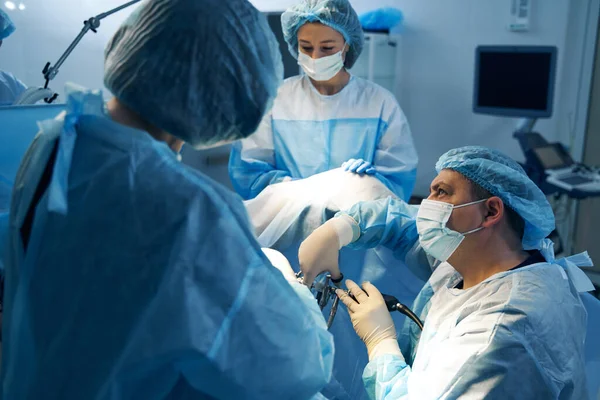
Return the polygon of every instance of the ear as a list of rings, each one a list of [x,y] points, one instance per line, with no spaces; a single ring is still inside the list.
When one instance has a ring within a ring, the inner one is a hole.
[[[346,60],[348,57],[348,53],[350,50],[350,45],[349,47],[346,43],[344,46],[344,50],[342,52],[342,58],[344,61],[344,65],[346,65]]]
[[[493,196],[489,199],[483,204],[485,211],[484,221],[481,225],[487,229],[500,223],[504,215],[504,205],[502,200],[498,197]]]
[[[345,61],[348,51],[349,53],[350,48],[348,44],[345,44],[344,47],[343,51],[344,61]]]

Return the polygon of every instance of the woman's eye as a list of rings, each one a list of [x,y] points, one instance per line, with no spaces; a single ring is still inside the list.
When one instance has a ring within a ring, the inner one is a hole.
[[[313,52],[312,51],[313,49],[309,47],[302,47],[302,50],[307,53]]]
[[[328,52],[332,51],[333,49],[333,47],[323,47],[322,50]]]
[[[438,191],[438,195],[447,195],[448,193],[443,189],[439,188]]]

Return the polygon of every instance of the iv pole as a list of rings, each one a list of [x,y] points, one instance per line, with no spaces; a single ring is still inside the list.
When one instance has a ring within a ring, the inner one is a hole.
[[[84,26],[79,34],[59,59],[53,67],[49,61],[45,66],[42,72],[45,79],[44,89],[48,89],[49,82],[54,79],[58,73],[60,68],[68,57],[83,38],[91,29],[95,34],[100,26],[101,20],[121,10],[140,2],[142,0],[134,0],[109,11],[90,18],[84,22]],[[49,104],[53,102],[59,95],[55,93],[49,98],[44,99],[45,102]]]

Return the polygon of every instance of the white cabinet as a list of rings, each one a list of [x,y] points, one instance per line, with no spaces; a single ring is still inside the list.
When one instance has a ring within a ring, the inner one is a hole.
[[[365,33],[365,43],[363,51],[356,63],[350,71],[354,75],[374,82],[395,93],[396,79],[399,73],[397,62],[398,47],[400,43],[400,36],[380,33]]]

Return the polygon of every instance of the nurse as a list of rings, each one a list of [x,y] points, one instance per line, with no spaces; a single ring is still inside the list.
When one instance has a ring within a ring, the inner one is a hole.
[[[282,72],[276,39],[269,30],[266,18],[246,0],[146,0],[117,31],[106,49],[104,83],[115,97],[105,103],[101,92],[69,86],[65,112],[53,120],[43,122],[20,167],[11,204],[4,313],[1,399],[275,399],[311,399],[330,381],[333,359],[333,338],[309,289],[297,282],[290,266],[263,252],[255,240],[240,197],[177,160],[183,143],[199,148],[240,139],[254,132],[275,96]],[[268,257],[281,267],[274,269]]]
[[[282,16],[283,32],[291,53],[297,59],[305,74],[287,79],[279,90],[273,109],[263,120],[256,134],[235,144],[230,159],[230,177],[236,191],[245,199],[252,199],[269,185],[293,179],[301,179],[342,166],[348,171],[360,174],[373,174],[401,199],[409,200],[414,186],[418,159],[407,119],[392,94],[376,84],[354,76],[348,71],[356,62],[363,48],[364,36],[358,17],[348,0],[305,0],[286,11]]]

